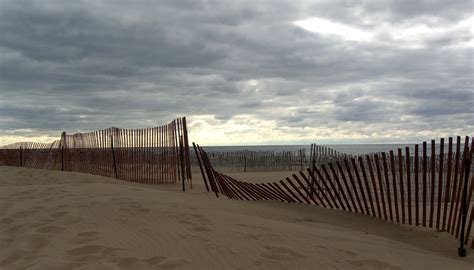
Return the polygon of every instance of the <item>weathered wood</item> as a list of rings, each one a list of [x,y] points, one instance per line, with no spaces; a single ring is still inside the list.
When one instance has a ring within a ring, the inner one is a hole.
[[[195,155],[197,159],[199,166],[202,177],[205,184],[206,189],[209,193],[209,188],[206,177],[204,173],[203,166],[202,168],[202,163],[201,161],[202,157],[200,156],[195,143],[193,141],[193,148],[195,152]]]
[[[338,172],[339,171],[348,195],[351,201],[352,205],[353,206],[348,209],[351,211],[353,211],[358,212],[356,204],[354,199],[352,195],[351,189],[347,180],[344,172],[340,162],[336,160],[336,164],[338,168]],[[332,171],[333,171],[333,175],[335,173],[334,170],[333,166],[330,162],[329,165],[330,166]]]
[[[423,188],[423,202],[422,206],[423,218],[423,226],[426,227],[426,223],[427,211],[426,207],[427,203],[427,188],[428,190],[427,183],[427,143],[423,141],[423,153],[422,164],[423,170],[422,174]]]
[[[411,194],[412,196],[411,187],[411,179],[410,160],[410,156],[409,147],[406,147],[405,150],[405,155],[406,167],[405,169],[406,173],[407,187],[408,207],[408,224],[411,225],[412,225],[412,201]]]
[[[456,146],[455,165],[454,172],[453,187],[451,201],[450,205],[451,205],[449,214],[447,231],[451,233],[453,233],[453,224],[455,221],[453,220],[453,216],[456,206],[458,186],[459,165],[460,161],[460,153],[461,137],[457,136]]]
[[[383,219],[388,220],[387,212],[385,203],[384,192],[383,182],[382,175],[381,171],[379,158],[378,154],[375,154],[374,156],[374,160],[376,167],[377,177],[379,186],[381,202],[383,211]]]
[[[349,161],[348,159],[344,159],[344,163],[352,188],[353,191],[357,201],[359,208],[358,212],[363,213],[365,213],[357,189],[356,184],[352,175],[352,170],[350,166]]]
[[[336,198],[337,198],[339,204],[343,210],[346,210],[346,207],[345,207],[337,188],[334,184],[333,182],[334,182],[330,175],[329,174],[325,166],[326,165],[321,165],[321,168],[326,178],[330,185],[330,189],[329,191],[330,193],[334,193],[335,197]]]
[[[443,163],[444,151],[444,140],[442,137],[440,140],[440,151],[438,165],[438,183],[437,212],[436,223],[436,227],[439,231],[440,227],[440,221],[441,211],[443,184],[443,167],[444,161]]]
[[[364,180],[363,184],[365,184],[365,187],[362,189],[366,191],[369,203],[372,216],[376,216],[375,212],[375,208],[373,202],[372,195],[372,191],[371,191],[367,175],[365,168],[365,164],[364,164],[362,156],[359,156],[358,158],[363,179]],[[369,212],[368,210],[367,213]]]
[[[429,227],[433,227],[434,215],[434,207],[435,187],[435,174],[436,166],[435,159],[436,161],[435,146],[435,140],[431,140],[431,177],[430,198],[430,210],[429,223]]]
[[[389,153],[390,155],[390,161],[392,176],[393,191],[395,208],[396,220],[397,223],[400,223],[399,208],[397,194],[398,191],[396,182],[396,176],[395,163],[394,154],[392,150],[391,149]]]
[[[414,162],[414,169],[415,193],[415,225],[418,226],[419,224],[419,155],[418,157],[419,153],[418,144],[415,145]]]

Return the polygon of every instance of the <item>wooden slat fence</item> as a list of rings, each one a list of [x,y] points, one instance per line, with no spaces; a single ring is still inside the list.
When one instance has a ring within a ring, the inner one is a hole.
[[[279,171],[297,171],[307,166],[308,160],[305,149],[299,149],[296,151],[283,151],[279,152],[275,151],[253,151],[249,150],[231,151],[226,151],[222,152],[218,151],[207,152],[211,162],[216,169],[222,172],[256,172]],[[191,152],[191,164],[193,173],[199,173],[199,168],[197,159],[195,154]]]
[[[49,144],[43,143],[17,143],[0,147],[0,166],[18,166],[39,169],[70,171],[104,176],[134,182],[153,184],[168,184],[180,182],[189,182],[192,186],[192,175],[190,163],[189,147],[187,135],[186,118],[179,118],[166,125],[152,128],[136,129],[122,129],[114,127],[102,130],[86,133],[79,133],[68,135],[64,131],[61,135],[61,139]]]
[[[279,181],[262,183],[253,183],[240,181],[215,170],[206,153],[199,145],[193,145],[201,167],[201,171],[207,190],[214,193],[217,197],[222,196],[232,199],[243,200],[274,200],[283,202],[312,204],[328,208],[359,213],[402,224],[427,227],[446,232],[458,239],[460,244],[459,254],[463,256],[464,245],[470,244],[470,248],[474,248],[474,239],[471,229],[474,216],[474,204],[472,196],[474,189],[474,177],[471,172],[474,139],[470,142],[469,137],[465,137],[464,144],[458,135],[455,142],[449,137],[447,153],[444,152],[445,139],[440,139],[440,154],[435,153],[436,144],[434,140],[430,142],[432,151],[427,152],[428,144],[416,145],[413,155],[408,147],[387,153],[379,153],[355,157],[346,157],[324,164],[309,167],[305,170]]]

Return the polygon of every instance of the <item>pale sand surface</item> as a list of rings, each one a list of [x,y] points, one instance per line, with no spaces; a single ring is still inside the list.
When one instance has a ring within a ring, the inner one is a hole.
[[[137,184],[84,174],[8,167],[0,167],[0,269],[273,269],[474,269],[474,250],[468,250],[468,258],[457,258],[457,242],[445,233],[411,227],[404,227],[366,216],[319,208],[311,205],[302,205],[274,202],[249,202],[215,198],[213,194],[204,192],[203,185],[199,179],[194,179],[194,189],[185,193],[179,191],[180,185],[164,186],[154,186]]]

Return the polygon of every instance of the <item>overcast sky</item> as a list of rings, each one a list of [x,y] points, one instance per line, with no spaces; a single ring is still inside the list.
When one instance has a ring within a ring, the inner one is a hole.
[[[474,20],[472,0],[448,1],[294,1],[201,1],[195,0],[141,1],[46,1],[0,0],[0,144],[26,140],[48,141],[57,137],[63,129],[68,133],[94,130],[114,126],[127,128],[148,127],[164,124],[179,116],[188,116],[190,139],[205,145],[239,144],[346,143],[418,141],[452,135],[474,135]]]

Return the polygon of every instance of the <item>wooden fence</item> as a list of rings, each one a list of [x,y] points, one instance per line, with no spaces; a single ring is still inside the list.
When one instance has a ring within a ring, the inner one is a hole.
[[[250,172],[265,172],[288,171],[299,171],[310,165],[314,162],[318,165],[337,160],[341,158],[352,156],[347,154],[339,152],[329,147],[315,144],[311,144],[310,152],[307,156],[307,149],[304,148],[291,151],[261,151],[263,150],[254,151],[247,149],[235,151],[206,151],[208,157],[214,168],[219,171],[227,173]],[[193,173],[199,173],[199,165],[195,154],[191,152],[191,165]]]
[[[217,152],[219,151],[208,152],[208,157],[214,167],[221,172],[231,173],[232,172],[256,172],[279,171],[297,171],[302,169],[307,166],[309,160],[305,152],[305,149],[299,149],[296,151],[283,151],[279,152],[273,151],[255,151],[247,150],[233,151]],[[199,173],[199,165],[195,154],[191,152],[191,164],[193,173]]]
[[[192,185],[189,148],[186,122],[186,118],[179,118],[166,125],[152,128],[138,129],[122,129],[114,127],[88,133],[78,133],[70,135],[63,132],[60,139],[49,144],[41,143],[17,143],[0,147],[0,166],[15,166],[41,169],[71,171],[111,177],[127,181],[151,184],[165,184],[182,182],[184,190],[186,180]]]
[[[474,237],[470,234],[474,215],[474,204],[472,200],[474,185],[474,177],[470,176],[472,161],[474,138],[469,148],[469,137],[465,137],[464,149],[461,149],[461,137],[457,137],[456,143],[449,137],[447,156],[444,152],[445,139],[440,139],[440,155],[435,154],[435,140],[431,141],[431,154],[427,150],[427,143],[423,142],[421,146],[415,144],[415,151],[412,156],[408,147],[387,153],[345,158],[312,167],[279,181],[262,183],[253,183],[236,180],[215,170],[206,153],[200,146],[194,144],[194,149],[201,167],[201,171],[207,190],[231,199],[244,200],[274,200],[283,202],[312,204],[323,207],[368,215],[396,223],[427,227],[447,232],[459,240],[460,246],[458,252],[461,257],[465,255],[465,247],[470,239],[470,246],[474,249]]]

